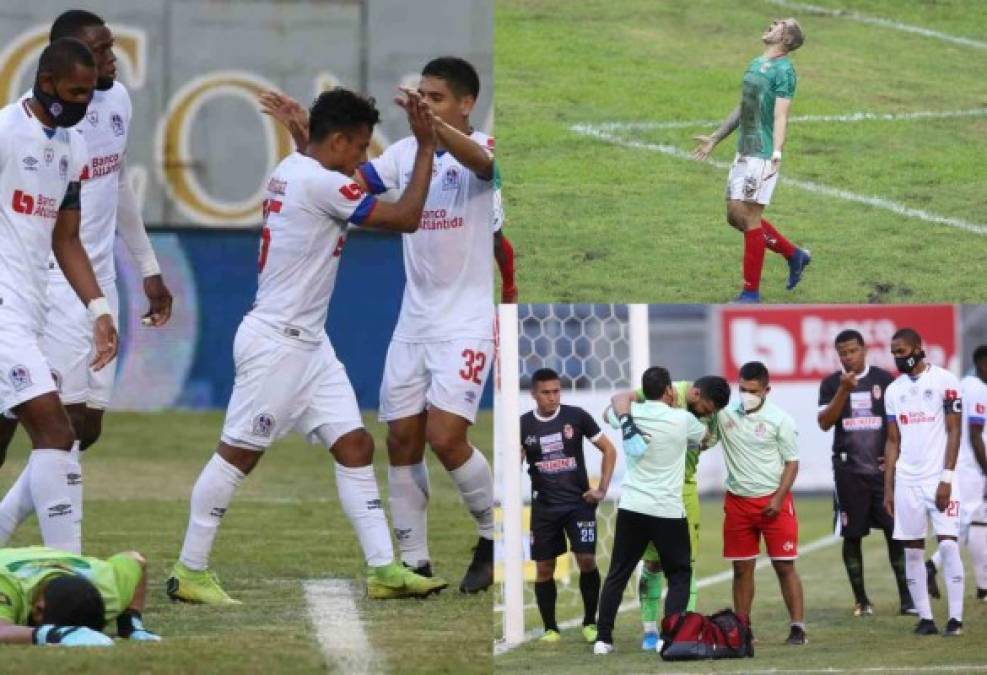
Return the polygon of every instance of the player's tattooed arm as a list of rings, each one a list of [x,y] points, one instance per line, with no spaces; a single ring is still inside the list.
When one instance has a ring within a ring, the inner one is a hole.
[[[431,119],[431,112],[417,91],[403,90],[406,96],[397,98],[394,101],[405,110],[411,130],[417,141],[417,149],[411,177],[397,202],[391,203],[379,201],[362,224],[368,227],[399,232],[412,233],[418,229],[432,176],[433,159],[437,142]]]
[[[887,512],[893,517],[894,515],[894,480],[895,466],[900,450],[900,430],[895,420],[889,419],[887,422],[887,435],[884,454],[885,488],[884,506]]]
[[[117,331],[107,302],[98,284],[89,259],[79,237],[81,213],[78,208],[64,207],[58,211],[52,237],[52,251],[64,275],[77,295],[90,312],[94,321],[94,344],[95,356],[90,366],[98,371],[116,356],[118,345]]]
[[[693,158],[701,161],[707,158],[719,142],[731,134],[739,125],[741,108],[739,104],[728,116],[717,130],[712,135],[700,135],[693,138],[701,143],[693,152]]]
[[[299,152],[303,153],[308,144],[308,129],[309,115],[303,106],[296,100],[280,92],[270,90],[262,93],[259,97],[262,112],[269,115],[286,128],[291,135]]]

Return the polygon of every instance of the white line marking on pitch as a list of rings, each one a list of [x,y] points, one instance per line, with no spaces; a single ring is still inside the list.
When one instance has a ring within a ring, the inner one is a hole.
[[[316,630],[317,638],[328,663],[341,673],[367,674],[380,671],[380,664],[375,663],[375,659],[365,632],[354,598],[352,582],[330,579],[303,582],[303,586],[311,620]]]
[[[918,219],[926,222],[943,225],[981,235],[987,235],[987,225],[941,215],[920,209],[912,208],[898,202],[880,197],[863,195],[819,183],[782,176],[781,181],[807,191],[861,204],[888,211],[901,216]],[[570,127],[571,131],[617,145],[634,149],[642,149],[657,152],[681,159],[693,161],[691,153],[674,146],[621,138],[617,135],[607,131],[600,125],[581,124]],[[729,168],[729,163],[707,159],[705,163],[723,169]]]
[[[886,113],[858,112],[840,115],[805,115],[789,117],[789,123],[812,123],[816,122],[835,123],[853,123],[869,121],[908,121],[934,119],[943,119],[987,116],[987,108],[983,107],[963,110],[945,111],[919,111],[907,113]],[[595,128],[605,131],[678,129],[712,126],[719,126],[723,120],[686,120],[684,121],[616,122],[596,124]]]
[[[831,546],[842,538],[829,534],[800,547],[800,557]],[[509,646],[502,642],[495,643],[494,650],[494,656],[503,654],[541,636],[543,632],[540,628],[526,631],[523,641],[518,644]],[[695,586],[700,589],[728,581],[733,578],[733,572],[731,568],[719,573],[698,579]],[[618,612],[631,611],[639,607],[639,601],[636,597],[631,600],[625,600],[621,602]],[[580,626],[582,622],[581,617],[559,623],[560,631]],[[770,564],[770,560],[765,556],[760,556],[756,563],[756,568],[760,569]],[[666,595],[668,589],[663,589],[662,598]]]
[[[791,9],[805,11],[811,13],[840,18],[844,18],[867,24],[888,28],[904,32],[916,34],[963,46],[981,49],[987,49],[987,42],[980,41],[953,35],[918,26],[914,26],[885,18],[866,16],[851,10],[831,9],[808,4],[783,0],[767,0],[773,4]]]

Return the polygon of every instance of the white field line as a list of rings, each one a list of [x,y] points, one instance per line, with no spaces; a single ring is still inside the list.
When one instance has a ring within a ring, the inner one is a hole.
[[[309,616],[316,630],[316,635],[327,662],[335,671],[350,674],[366,674],[380,672],[381,666],[374,657],[355,603],[352,583],[342,580],[326,579],[306,581],[303,585]]]
[[[831,546],[842,539],[833,535],[827,535],[800,547],[799,553],[800,557]],[[700,589],[728,581],[733,578],[733,572],[731,568],[719,573],[698,579],[695,586]],[[494,656],[500,655],[541,636],[544,632],[540,628],[527,631],[521,644],[509,646],[502,642],[496,642],[494,648]],[[618,612],[624,612],[636,609],[641,605],[636,597],[631,600],[621,602]],[[559,623],[560,631],[580,626],[582,622],[581,617]],[[760,569],[770,564],[770,560],[762,555],[757,559],[756,568]],[[662,598],[667,594],[667,588],[662,591]]]
[[[963,46],[979,49],[987,49],[987,42],[980,41],[949,34],[919,26],[915,26],[888,19],[863,15],[851,10],[827,8],[805,3],[793,2],[786,0],[767,0],[773,4],[790,9],[821,15],[848,19],[862,23],[920,35]]]
[[[884,113],[860,112],[838,115],[805,115],[789,117],[789,123],[852,123],[870,121],[906,121],[987,116],[987,107],[962,110],[944,111],[919,111],[907,113]],[[680,129],[718,126],[723,120],[686,120],[682,121],[620,122],[603,123],[592,126],[603,131],[645,130],[666,129]]]
[[[980,235],[987,235],[987,225],[940,215],[925,210],[913,208],[886,198],[864,195],[810,181],[802,180],[783,176],[779,179],[786,184],[795,186],[806,191],[861,204],[888,211],[904,217],[913,218],[930,223],[948,226]],[[580,124],[569,127],[571,131],[620,146],[657,152],[678,158],[693,161],[691,153],[674,146],[621,138],[618,134],[604,130],[603,125]],[[729,168],[729,163],[715,160],[705,160],[708,164],[723,169]]]

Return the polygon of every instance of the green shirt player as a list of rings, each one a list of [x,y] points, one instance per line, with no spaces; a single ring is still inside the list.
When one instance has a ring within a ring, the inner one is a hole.
[[[714,415],[728,404],[730,396],[730,387],[724,378],[717,376],[704,376],[692,382],[686,380],[676,381],[672,383],[673,407],[688,410],[710,429]],[[639,596],[642,622],[644,633],[642,644],[643,650],[655,650],[658,645],[657,624],[663,577],[657,551],[650,543],[643,556],[644,566],[640,575]],[[707,447],[690,443],[686,455],[682,500],[688,520],[693,568],[687,610],[694,611],[696,606],[697,592],[694,567],[699,545],[700,511],[697,477],[699,455]],[[644,402],[643,391],[635,391],[636,402]],[[617,419],[609,414],[606,418],[612,425]]]
[[[769,203],[778,177],[783,148],[786,137],[789,109],[795,93],[797,79],[789,54],[801,46],[804,40],[802,29],[794,18],[774,21],[762,35],[765,51],[751,62],[743,77],[741,102],[712,135],[696,137],[701,143],[692,154],[696,159],[704,160],[718,143],[739,127],[737,153],[728,178],[726,194],[728,223],[744,234],[743,290],[737,298],[738,302],[760,302],[759,287],[766,247],[788,260],[789,272],[787,287],[790,291],[798,284],[811,258],[808,251],[796,247],[780,234],[774,226],[762,217],[765,206]]]
[[[70,646],[110,646],[114,641],[102,632],[107,622],[115,620],[119,637],[141,641],[157,641],[161,638],[143,627],[142,618],[146,592],[145,560],[138,552],[119,553],[105,560],[77,555],[55,549],[36,547],[0,549],[0,644],[9,643],[60,644]]]

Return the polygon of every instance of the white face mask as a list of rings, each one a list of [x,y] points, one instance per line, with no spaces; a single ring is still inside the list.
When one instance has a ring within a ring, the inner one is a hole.
[[[746,392],[740,392],[740,396],[743,408],[746,412],[750,412],[756,409],[761,405],[763,401],[762,397],[752,393]]]

